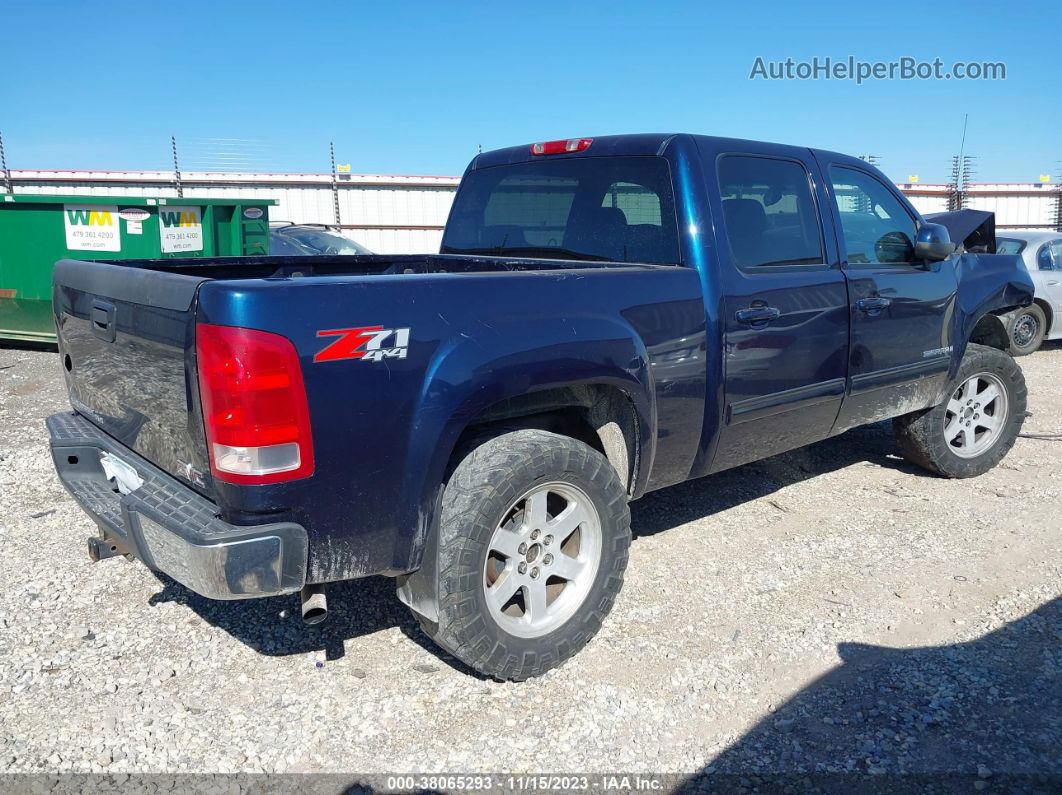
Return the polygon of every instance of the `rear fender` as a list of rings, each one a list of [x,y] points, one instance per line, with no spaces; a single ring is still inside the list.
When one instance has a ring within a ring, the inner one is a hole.
[[[615,317],[583,316],[569,319],[553,319],[529,329],[525,321],[491,322],[491,333],[474,336],[454,335],[435,355],[420,394],[408,446],[408,462],[403,494],[416,495],[415,514],[399,522],[399,527],[408,528],[412,538],[400,533],[395,550],[396,563],[408,554],[407,570],[422,569],[416,576],[402,578],[399,595],[415,608],[433,597],[435,561],[425,559],[425,550],[435,550],[431,536],[450,459],[463,430],[489,407],[508,399],[547,389],[585,385],[613,386],[629,396],[637,418],[641,466],[636,474],[635,490],[643,488],[647,479],[656,423],[651,370],[645,346],[633,328]]]

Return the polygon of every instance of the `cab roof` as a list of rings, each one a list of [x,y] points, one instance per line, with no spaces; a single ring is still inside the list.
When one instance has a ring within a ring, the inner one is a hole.
[[[687,138],[702,145],[707,144],[706,149],[722,150],[731,149],[739,150],[752,144],[759,148],[773,149],[781,156],[796,149],[825,155],[834,162],[842,161],[863,162],[847,155],[830,151],[769,142],[685,133],[640,133],[608,136],[585,136],[593,141],[585,150],[545,155],[533,155],[531,149],[534,142],[485,152],[476,156],[470,164],[468,170],[548,159],[580,157],[627,156],[657,156],[662,154],[670,142],[679,137]]]

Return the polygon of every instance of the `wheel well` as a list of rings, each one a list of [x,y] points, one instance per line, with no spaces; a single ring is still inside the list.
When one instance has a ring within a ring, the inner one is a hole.
[[[576,386],[542,390],[501,401],[486,408],[465,428],[455,448],[455,454],[465,449],[472,440],[492,433],[520,429],[538,429],[560,434],[583,442],[604,455],[612,465],[629,493],[634,486],[638,464],[638,421],[631,399],[621,389],[603,385]]]
[[[1053,310],[1048,302],[1040,298],[1035,298],[1034,303],[1044,312],[1046,320],[1045,333],[1050,333],[1053,326]]]
[[[541,429],[564,435],[584,442],[605,456],[616,470],[629,493],[633,490],[639,465],[638,420],[632,401],[623,390],[603,385],[593,385],[542,390],[499,402],[487,407],[466,426],[450,455],[450,471],[474,442],[482,441],[484,437],[518,429]],[[423,556],[415,570],[398,577],[398,594],[400,599],[429,623],[438,622],[438,599],[437,522],[430,522],[423,544]]]
[[[1009,335],[1005,324],[997,315],[989,313],[981,317],[971,333],[969,342],[984,345],[1002,350],[1006,350],[1010,344]]]

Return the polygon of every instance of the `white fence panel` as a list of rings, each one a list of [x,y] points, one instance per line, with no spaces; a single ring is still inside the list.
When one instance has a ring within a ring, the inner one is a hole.
[[[345,174],[336,176],[342,232],[378,253],[436,253],[459,177],[419,177]],[[279,203],[270,212],[271,219],[299,223],[336,224],[331,174],[188,172],[181,177],[185,197],[273,199]],[[123,172],[11,170],[15,192],[56,195],[119,195],[177,197],[172,173],[160,171]],[[998,228],[1034,227],[1049,228],[1055,221],[1059,192],[1054,184],[1014,183],[970,185],[966,202],[967,207],[994,211]],[[933,184],[898,184],[918,211],[925,214],[946,211],[949,197],[948,186]]]

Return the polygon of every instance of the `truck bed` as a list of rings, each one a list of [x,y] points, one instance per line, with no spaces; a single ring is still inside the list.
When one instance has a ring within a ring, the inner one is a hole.
[[[430,254],[426,255],[365,255],[289,257],[285,256],[202,258],[192,260],[162,259],[132,260],[106,263],[132,268],[213,279],[278,278],[307,278],[327,276],[361,276],[407,274],[513,272],[551,270],[628,268],[633,267],[662,267],[632,263],[462,255]]]
[[[659,442],[660,459],[675,462],[653,470],[661,483],[683,479],[697,451],[705,397],[704,310],[697,272],[685,267],[455,255],[372,257],[253,257],[191,261],[153,260],[117,264],[63,260],[55,268],[54,306],[64,373],[73,408],[110,437],[218,506],[219,517],[233,525],[289,521],[306,528],[312,542],[307,574],[311,583],[408,570],[419,554],[428,519],[416,497],[438,477],[465,423],[491,405],[540,384],[612,383],[631,394],[644,418],[639,432],[651,430],[644,385],[655,383],[665,393],[656,410],[659,421],[686,429]],[[312,423],[316,468],[312,477],[272,485],[238,486],[212,478],[196,366],[196,335],[203,324],[264,330],[288,338],[298,351]],[[341,333],[361,326],[405,331],[409,349],[399,358],[320,357]]]

